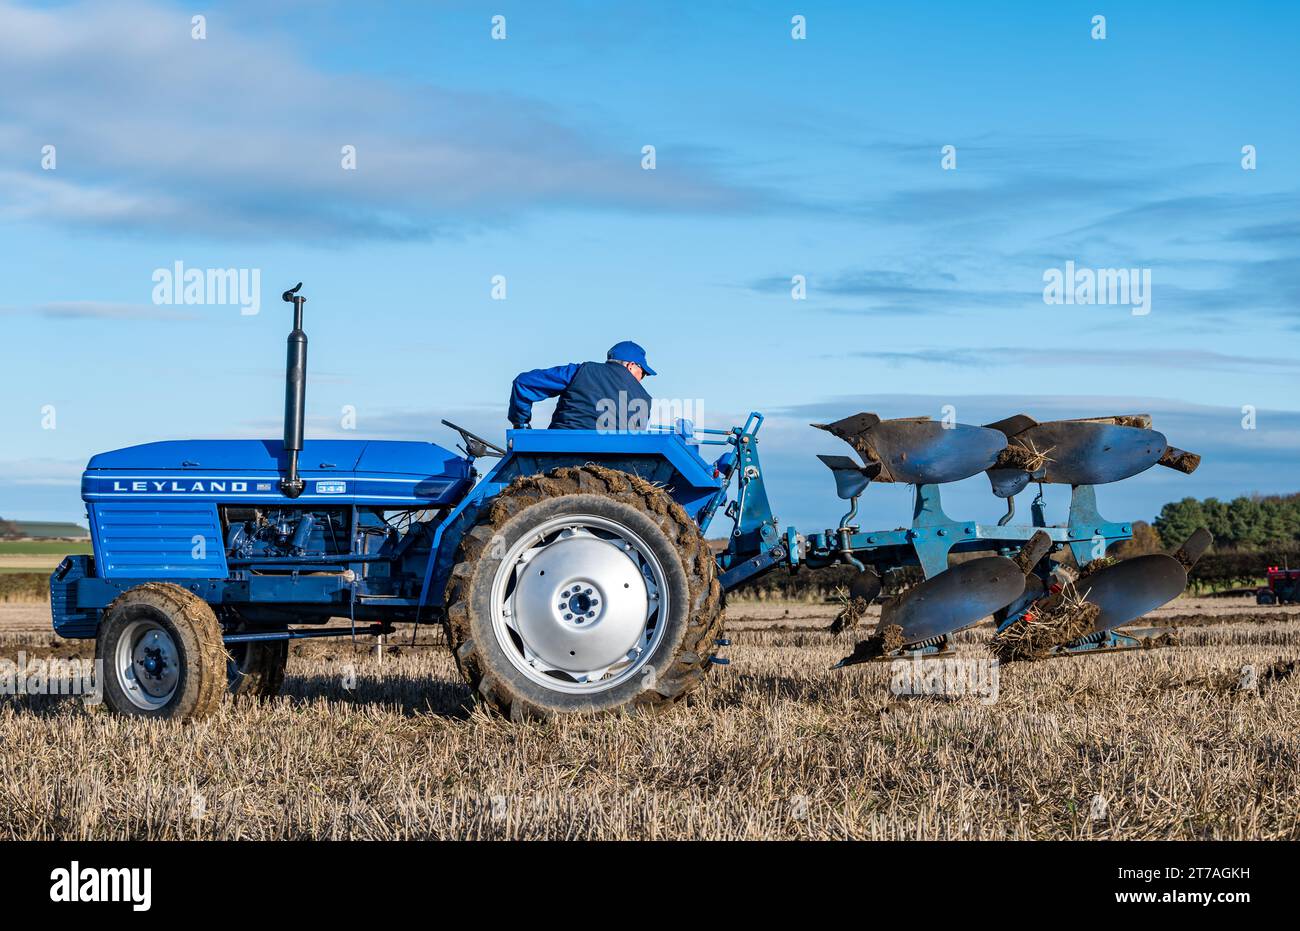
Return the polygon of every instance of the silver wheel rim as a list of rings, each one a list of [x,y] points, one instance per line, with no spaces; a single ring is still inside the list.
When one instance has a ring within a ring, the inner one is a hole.
[[[593,515],[579,514],[553,518],[508,549],[497,570],[492,586],[492,621],[495,638],[510,662],[529,679],[551,690],[575,695],[607,691],[638,675],[662,640],[671,610],[664,568],[644,540],[620,523]]]
[[[118,684],[129,701],[141,710],[156,710],[165,706],[172,700],[179,682],[181,663],[179,650],[171,634],[158,622],[151,620],[138,620],[128,623],[118,639],[114,659],[114,670]]]

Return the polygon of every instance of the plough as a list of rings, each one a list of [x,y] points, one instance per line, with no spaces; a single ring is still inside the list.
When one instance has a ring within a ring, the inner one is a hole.
[[[1127,479],[1158,464],[1188,474],[1200,464],[1198,455],[1170,446],[1145,414],[1040,423],[1024,413],[982,427],[918,418],[886,420],[865,412],[828,424],[813,424],[847,442],[862,458],[820,455],[833,474],[839,496],[851,504],[837,528],[806,538],[804,562],[813,566],[842,561],[860,570],[850,586],[850,597],[871,600],[881,591],[883,572],[911,564],[920,565],[924,581],[885,603],[875,635],[859,645],[840,665],[907,654],[942,655],[949,652],[952,634],[991,615],[999,624],[995,644],[1009,658],[1127,649],[1169,640],[1167,631],[1147,631],[1141,638],[1116,630],[1175,598],[1186,588],[1189,570],[1212,541],[1208,531],[1197,530],[1175,555],[1150,554],[1117,561],[1105,555],[1111,545],[1132,537],[1131,524],[1106,521],[1097,511],[1095,486]],[[852,523],[859,497],[873,481],[904,482],[915,486],[915,504],[911,528],[865,533]],[[995,526],[954,520],[944,512],[940,486],[974,476],[985,471],[994,495],[1007,501],[1007,512]],[[1059,526],[1047,524],[1042,484],[1072,485],[1068,521]],[[1039,485],[1028,524],[1014,524],[1016,499],[1032,483]],[[1032,635],[1049,617],[1060,637],[1055,643]],[[1069,552],[1079,578],[1053,560],[1053,554]],[[1037,640],[1030,654],[1013,648]],[[971,556],[950,566],[951,555]]]

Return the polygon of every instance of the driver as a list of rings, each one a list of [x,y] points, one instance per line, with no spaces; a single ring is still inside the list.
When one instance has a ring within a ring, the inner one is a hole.
[[[617,430],[644,430],[649,419],[652,398],[642,384],[643,377],[657,374],[647,363],[645,350],[636,342],[622,341],[609,348],[605,362],[575,363],[523,372],[514,378],[507,417],[515,429],[530,429],[533,403],[558,395],[558,401],[548,429]]]

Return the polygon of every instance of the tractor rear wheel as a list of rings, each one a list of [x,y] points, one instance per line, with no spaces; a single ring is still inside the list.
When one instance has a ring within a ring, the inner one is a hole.
[[[103,695],[108,708],[120,714],[163,719],[186,720],[202,717],[216,710],[226,689],[226,659],[220,625],[210,606],[198,596],[177,585],[168,583],[147,583],[125,591],[106,608],[97,631],[96,659],[102,661]]]
[[[588,464],[517,479],[479,513],[477,523],[463,536],[445,592],[447,636],[458,666],[479,700],[514,720],[672,705],[697,686],[708,669],[724,622],[723,600],[712,554],[694,522],[666,491],[632,474]]]

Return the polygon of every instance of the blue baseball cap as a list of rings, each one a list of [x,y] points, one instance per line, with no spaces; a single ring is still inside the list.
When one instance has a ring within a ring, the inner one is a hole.
[[[646,359],[646,353],[643,347],[633,341],[621,341],[610,348],[607,354],[607,361],[620,361],[638,364],[647,376],[653,376],[657,374],[649,365]]]

